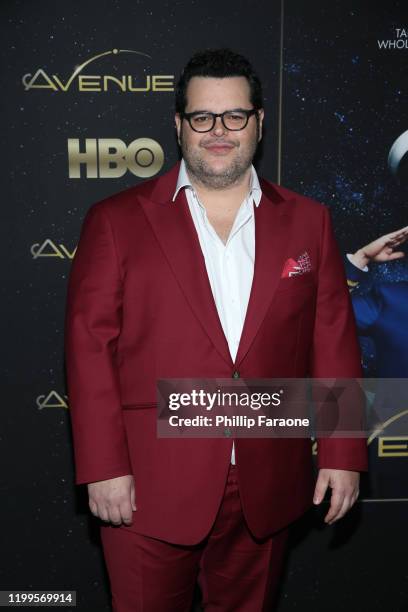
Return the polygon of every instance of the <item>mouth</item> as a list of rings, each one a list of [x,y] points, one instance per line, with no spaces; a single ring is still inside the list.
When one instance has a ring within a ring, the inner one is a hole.
[[[227,154],[230,150],[234,148],[234,145],[229,143],[210,143],[212,144],[204,145],[204,148],[212,153],[219,154]]]

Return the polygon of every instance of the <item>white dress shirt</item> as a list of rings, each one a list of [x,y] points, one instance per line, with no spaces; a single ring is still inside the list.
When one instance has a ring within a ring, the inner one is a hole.
[[[246,314],[253,279],[255,250],[255,221],[253,203],[258,206],[261,200],[262,193],[258,177],[254,167],[251,167],[251,179],[249,193],[242,203],[237,213],[226,244],[220,238],[209,221],[204,207],[199,200],[189,178],[184,160],[182,159],[175,192],[173,197],[174,201],[180,189],[185,188],[186,196],[190,211],[198,236],[205,262],[207,272],[218,314],[228,345],[232,360],[235,360]],[[231,463],[235,464],[235,451],[233,443],[231,459]]]

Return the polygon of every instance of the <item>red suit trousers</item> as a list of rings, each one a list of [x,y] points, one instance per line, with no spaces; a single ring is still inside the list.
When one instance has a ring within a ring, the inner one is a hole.
[[[197,579],[202,593],[202,604],[206,612],[269,612],[274,610],[274,603],[287,541],[288,529],[283,530],[264,540],[256,540],[247,528],[241,506],[235,465],[230,465],[224,495],[212,529],[203,541],[195,545],[177,545],[135,533],[124,528],[107,525],[101,526],[101,536],[105,560],[110,580],[113,612],[190,612]]]

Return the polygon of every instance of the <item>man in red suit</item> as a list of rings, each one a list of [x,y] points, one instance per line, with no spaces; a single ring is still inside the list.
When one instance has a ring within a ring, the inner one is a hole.
[[[319,504],[330,486],[332,499],[324,521],[330,524],[342,517],[358,499],[359,471],[368,468],[364,439],[321,438],[318,442],[318,479],[313,483],[310,439],[236,438],[170,439],[156,437],[156,380],[163,378],[192,378],[361,377],[360,355],[342,260],[334,240],[328,211],[323,205],[259,178],[251,162],[262,135],[263,112],[261,85],[248,60],[225,49],[196,53],[184,69],[177,86],[175,122],[183,160],[167,173],[93,205],[86,215],[69,279],[66,321],[66,362],[78,484],[88,483],[90,512],[102,519],[101,534],[115,612],[189,611],[197,577],[206,610],[253,612],[272,609],[289,526],[314,503]]]

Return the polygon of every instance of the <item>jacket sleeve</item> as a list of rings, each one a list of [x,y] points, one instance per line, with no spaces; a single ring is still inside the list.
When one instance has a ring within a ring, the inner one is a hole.
[[[344,270],[343,261],[336,243],[328,208],[323,207],[316,313],[311,361],[311,378],[362,378],[361,357],[354,316]],[[367,470],[367,446],[365,438],[342,438],[334,437],[318,437],[318,467],[360,471]],[[362,406],[357,406],[356,410],[360,411]],[[359,413],[356,418],[361,418]]]
[[[108,479],[131,473],[125,430],[122,415],[118,372],[116,362],[116,348],[121,329],[122,295],[122,282],[112,228],[106,211],[99,203],[92,206],[87,213],[83,222],[78,245],[72,264],[68,283],[65,322],[65,353],[69,404],[74,445],[77,484]]]
[[[371,288],[363,294],[357,294],[353,291],[360,283],[360,281],[366,281],[370,273],[361,270],[355,266],[346,258],[345,267],[349,287],[351,287],[351,297],[359,335],[370,335],[369,331],[376,322],[380,314],[382,305],[381,302],[381,297],[375,286]]]

